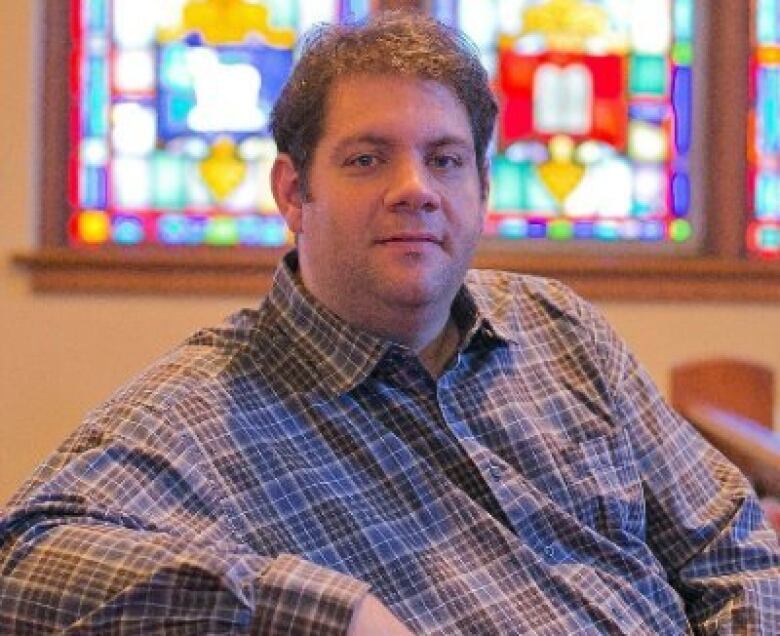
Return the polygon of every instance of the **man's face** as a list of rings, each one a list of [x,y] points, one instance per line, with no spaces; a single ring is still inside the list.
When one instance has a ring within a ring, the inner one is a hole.
[[[438,82],[384,75],[363,75],[337,81],[327,101],[323,133],[310,164],[309,197],[279,203],[291,229],[297,234],[301,272],[305,286],[319,300],[349,322],[382,331],[381,318],[402,311],[437,317],[447,311],[462,281],[481,232],[485,206],[467,110],[451,90]]]

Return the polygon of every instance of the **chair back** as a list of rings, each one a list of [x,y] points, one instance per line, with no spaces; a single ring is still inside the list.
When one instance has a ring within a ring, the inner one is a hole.
[[[732,358],[720,357],[684,363],[673,367],[671,374],[670,401],[674,409],[685,414],[693,404],[702,403],[739,415],[772,429],[774,413],[774,379],[772,369],[766,365]]]

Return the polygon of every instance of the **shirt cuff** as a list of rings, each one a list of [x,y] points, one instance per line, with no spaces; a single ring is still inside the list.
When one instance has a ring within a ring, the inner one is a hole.
[[[273,560],[269,567],[263,571],[260,580],[259,599],[251,633],[264,635],[287,634],[342,636],[347,632],[355,605],[368,593],[369,585],[352,577],[312,563],[294,555],[282,554]]]

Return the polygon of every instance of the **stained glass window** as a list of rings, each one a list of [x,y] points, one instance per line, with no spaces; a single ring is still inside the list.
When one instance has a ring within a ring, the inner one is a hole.
[[[624,241],[678,244],[692,240],[690,158],[692,135],[692,66],[694,27],[694,0],[434,0],[431,6],[436,17],[465,31],[477,44],[492,75],[501,110],[492,168],[491,208],[485,231],[490,236],[517,239]]]
[[[747,240],[749,253],[761,257],[780,257],[780,3],[776,0],[756,0],[753,5],[753,21],[750,96],[751,108],[748,159],[751,217],[748,227]]]
[[[70,182],[71,215],[68,233],[72,244],[276,246],[289,242],[286,227],[277,213],[268,184],[268,174],[276,150],[267,128],[270,109],[291,69],[298,35],[314,23],[363,18],[370,11],[371,0],[71,0],[73,11],[72,96]]]

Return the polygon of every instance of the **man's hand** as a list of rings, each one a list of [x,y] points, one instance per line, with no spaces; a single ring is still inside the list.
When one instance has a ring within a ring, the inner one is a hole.
[[[368,594],[356,605],[350,625],[346,636],[413,636],[413,633],[404,626],[375,596]]]

